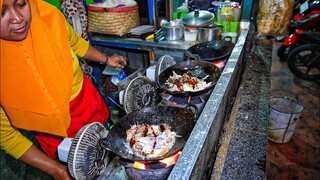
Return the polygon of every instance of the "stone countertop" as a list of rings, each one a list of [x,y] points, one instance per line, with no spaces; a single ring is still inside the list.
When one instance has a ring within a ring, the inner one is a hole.
[[[221,137],[221,145],[218,151],[217,157],[215,162],[211,179],[266,179],[265,167],[268,141],[267,138],[267,124],[269,117],[270,77],[272,45],[271,41],[254,38],[252,48],[245,58],[245,64],[244,71],[229,120],[225,123],[222,136]]]

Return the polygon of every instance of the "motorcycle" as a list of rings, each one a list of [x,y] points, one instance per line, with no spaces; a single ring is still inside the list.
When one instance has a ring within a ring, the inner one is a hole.
[[[317,43],[311,44],[303,44],[293,49],[289,54],[287,59],[287,63],[290,70],[294,75],[302,79],[307,80],[320,80],[320,32],[314,32],[310,33],[309,31],[308,35],[313,37],[314,41],[317,41]]]
[[[320,22],[320,0],[307,0],[299,6],[299,13],[293,15],[292,19],[289,25],[288,30],[290,35],[287,37],[283,39],[283,43],[279,48],[277,52],[277,55],[281,58],[286,58],[291,50],[298,46],[302,44],[306,44],[313,43],[314,40],[308,36],[305,36],[305,32],[308,31],[315,31],[319,32],[320,28],[319,26]]]
[[[294,29],[311,30],[319,30],[319,28],[317,25],[320,21],[320,0],[307,0],[299,6],[299,12],[295,14],[293,14],[291,21],[288,28],[290,34],[291,33],[292,33],[296,30]]]
[[[300,45],[305,44],[313,44],[317,43],[317,41],[313,35],[318,32],[312,31],[307,31],[299,29],[298,28],[295,32],[288,37],[283,40],[283,42],[278,49],[277,52],[278,57],[282,58],[286,58],[291,51]]]

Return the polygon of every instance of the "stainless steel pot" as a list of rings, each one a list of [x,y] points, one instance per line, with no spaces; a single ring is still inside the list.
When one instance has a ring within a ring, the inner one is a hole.
[[[184,35],[184,27],[182,23],[183,22],[177,21],[171,21],[169,22],[163,22],[162,21],[161,26],[163,33],[165,39],[171,41],[175,40],[179,40],[183,39]]]
[[[198,41],[202,42],[209,41],[217,40],[221,40],[221,31],[223,27],[223,26],[212,24],[204,27],[200,27],[198,28],[198,32],[197,37]]]
[[[214,15],[214,14],[209,11],[203,10],[198,10],[198,9],[194,11],[189,13],[182,19],[183,23],[187,26],[191,26],[196,27],[206,26],[213,23]]]

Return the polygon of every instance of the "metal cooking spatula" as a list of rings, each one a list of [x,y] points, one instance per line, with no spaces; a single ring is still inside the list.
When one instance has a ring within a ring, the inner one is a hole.
[[[104,138],[101,139],[101,146],[106,149],[123,158],[129,159],[133,159],[134,155],[133,151],[132,150],[129,146],[125,139],[122,138],[118,136],[119,135],[112,131],[109,131],[108,136]]]

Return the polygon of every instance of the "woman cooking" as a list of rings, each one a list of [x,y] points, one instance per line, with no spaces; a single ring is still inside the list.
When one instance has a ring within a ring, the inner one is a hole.
[[[58,9],[41,0],[0,0],[1,22],[1,65],[0,69],[1,77],[0,85],[1,119],[0,133],[1,137],[1,149],[12,156],[49,174],[55,179],[71,179],[66,167],[55,160],[57,148],[64,137],[74,137],[79,130],[85,125],[92,122],[98,122],[105,123],[109,115],[107,107],[101,96],[83,73],[79,65],[78,56],[94,61],[103,63],[109,66],[122,68],[127,64],[122,56],[106,56],[90,45],[75,32]],[[39,142],[42,150],[38,149],[32,142],[20,133],[19,129],[31,131]]]

